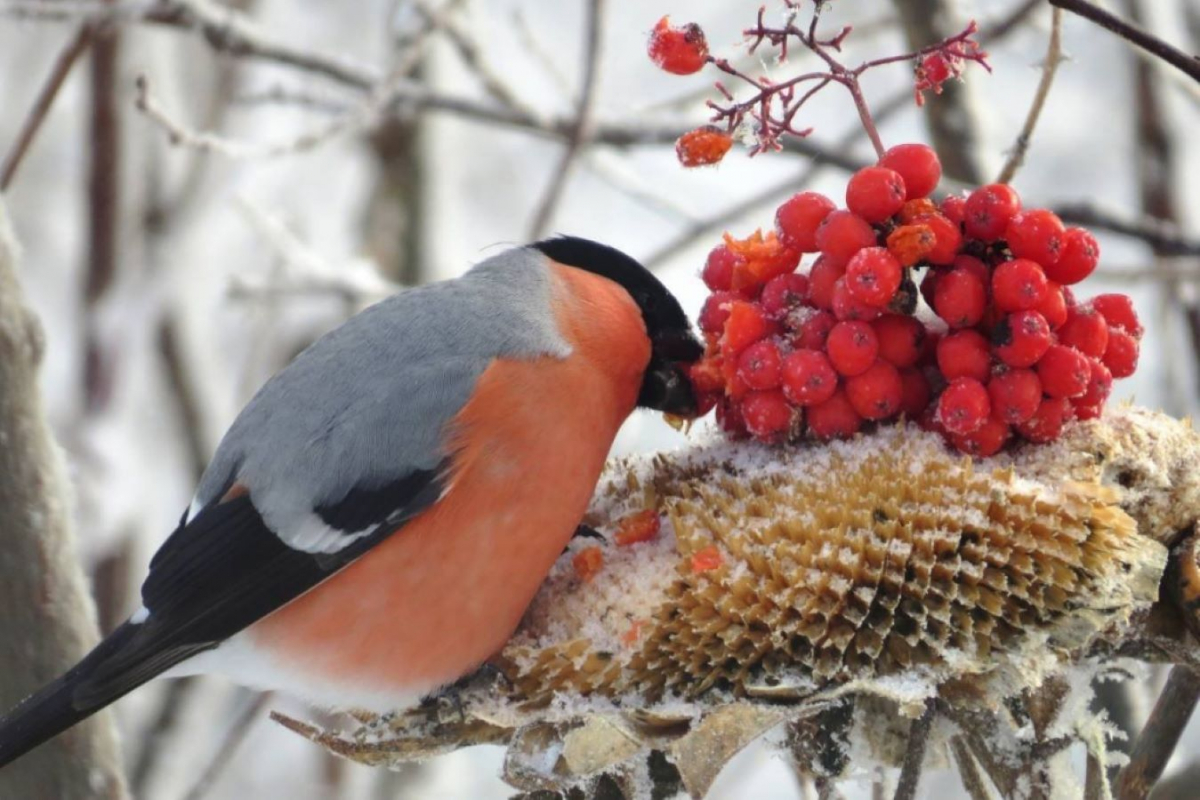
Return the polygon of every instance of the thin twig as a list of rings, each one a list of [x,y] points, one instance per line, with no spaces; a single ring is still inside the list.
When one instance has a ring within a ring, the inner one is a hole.
[[[73,67],[92,39],[93,29],[87,24],[79,26],[75,34],[58,55],[52,67],[51,72],[38,94],[33,105],[22,126],[17,138],[0,167],[0,192],[6,191],[12,183],[18,168],[47,115],[62,86]]]
[[[1174,223],[1153,217],[1130,218],[1111,211],[1088,204],[1071,204],[1058,205],[1054,210],[1066,222],[1101,229],[1138,239],[1155,249],[1156,253],[1167,256],[1200,256],[1200,239],[1188,238]]]
[[[603,23],[604,0],[590,0],[587,7],[584,65],[584,72],[574,124],[559,162],[554,171],[549,184],[530,225],[530,239],[541,237],[561,198],[567,181],[586,138],[591,121]]]
[[[1116,796],[1121,800],[1140,800],[1147,797],[1160,777],[1178,742],[1200,698],[1200,675],[1190,667],[1178,665],[1173,667],[1153,711],[1134,745],[1129,762],[1121,771],[1117,781]]]
[[[1035,129],[1051,87],[1059,65],[1063,59],[1061,41],[1062,10],[1056,7],[1052,12],[1051,28],[1047,50],[1042,69],[1042,75],[1024,123],[1006,162],[997,179],[997,183],[1011,183],[1018,169],[1022,166]]]
[[[927,700],[924,713],[910,726],[907,746],[900,773],[894,800],[914,800],[922,774],[928,740],[933,723],[937,715],[936,706],[933,700]]]
[[[1174,66],[1196,80],[1200,82],[1200,60],[1180,50],[1142,29],[1085,0],[1050,0],[1051,5],[1070,11],[1099,25]]]
[[[245,707],[232,722],[221,744],[196,781],[184,796],[182,800],[200,800],[208,794],[222,774],[232,761],[234,756],[247,737],[258,715],[270,700],[272,696],[272,692],[260,692],[247,703]]]

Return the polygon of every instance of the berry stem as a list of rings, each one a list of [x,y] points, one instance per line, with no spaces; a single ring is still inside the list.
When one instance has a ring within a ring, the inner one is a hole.
[[[938,54],[948,66],[948,75],[922,86],[918,81],[918,102],[921,88],[937,88],[948,76],[957,76],[965,63],[972,62],[989,68],[985,55],[973,38],[978,29],[973,21],[958,33],[926,47],[899,55],[866,61],[851,70],[839,59],[843,44],[852,31],[850,26],[843,27],[832,35],[820,35],[817,29],[826,0],[816,0],[812,5],[811,17],[806,24],[798,24],[801,2],[785,0],[789,12],[781,27],[769,27],[765,20],[765,9],[760,7],[755,24],[743,32],[749,41],[748,50],[754,54],[764,43],[776,49],[784,61],[793,40],[817,56],[825,65],[824,71],[804,73],[777,83],[765,77],[753,77],[738,70],[726,59],[709,57],[708,61],[719,70],[753,87],[754,94],[741,102],[735,101],[726,87],[719,82],[715,85],[725,101],[710,101],[706,104],[713,110],[712,123],[723,123],[731,135],[749,117],[755,121],[756,144],[750,155],[781,149],[780,139],[788,135],[801,138],[811,133],[811,128],[797,129],[793,123],[800,109],[818,92],[833,82],[846,86],[853,100],[864,129],[879,156],[886,151],[860,85],[860,75],[878,66],[915,61]],[[797,94],[796,87],[806,83],[814,84],[802,93]]]
[[[841,81],[848,89],[853,99],[864,129],[874,148],[878,157],[882,157],[886,151],[858,81],[856,77],[850,77]]]

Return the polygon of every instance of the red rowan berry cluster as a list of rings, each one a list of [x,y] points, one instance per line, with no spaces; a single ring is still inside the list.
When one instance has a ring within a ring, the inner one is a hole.
[[[906,416],[939,433],[962,452],[991,456],[1016,437],[1033,442],[1054,441],[1068,420],[1098,417],[1115,379],[1134,373],[1142,329],[1128,297],[1111,293],[1080,303],[1069,289],[1094,271],[1100,254],[1095,239],[1083,228],[1068,228],[1048,209],[1025,209],[1013,188],[997,183],[935,203],[931,198],[942,171],[933,149],[910,143],[888,149],[876,165],[859,170],[848,180],[845,209],[815,191],[796,194],[777,209],[775,230],[738,240],[728,235],[709,255],[701,276],[711,292],[699,316],[708,351],[690,375],[705,408],[715,406],[720,426],[733,436],[750,435],[767,442],[794,440],[808,432],[820,439],[851,436],[866,424]],[[807,270],[797,271],[803,254],[818,254]],[[917,310],[922,297],[932,313]]]

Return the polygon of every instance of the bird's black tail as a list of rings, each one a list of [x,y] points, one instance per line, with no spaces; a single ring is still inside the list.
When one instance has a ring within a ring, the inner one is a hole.
[[[144,629],[148,626],[128,623],[123,624],[101,642],[76,666],[23,701],[0,719],[0,768],[93,714],[196,652],[194,648],[162,648],[162,638]]]

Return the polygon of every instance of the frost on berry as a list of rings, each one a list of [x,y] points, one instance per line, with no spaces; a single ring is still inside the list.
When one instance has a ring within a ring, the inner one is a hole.
[[[940,422],[949,433],[962,435],[972,433],[980,428],[988,418],[991,410],[989,396],[982,382],[973,378],[964,377],[953,381],[943,392],[938,401],[937,415]]]
[[[787,356],[782,365],[782,380],[784,396],[791,402],[799,406],[811,406],[823,403],[833,396],[838,387],[838,376],[827,356],[818,349],[798,349]]]
[[[712,165],[720,162],[731,148],[733,140],[729,134],[713,126],[705,126],[684,133],[676,142],[676,152],[678,159],[683,166],[688,168]]]
[[[657,66],[665,71],[680,75],[694,74],[704,67],[708,56],[708,48],[705,36],[701,28],[693,23],[678,27],[671,26],[668,17],[663,16],[653,29],[648,44],[648,55]]]
[[[852,257],[847,267],[846,278],[848,289],[855,299],[870,306],[882,307],[889,304],[899,288],[902,278],[901,265],[886,248],[870,247],[861,250]]]

